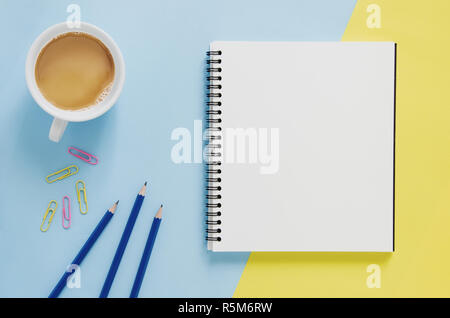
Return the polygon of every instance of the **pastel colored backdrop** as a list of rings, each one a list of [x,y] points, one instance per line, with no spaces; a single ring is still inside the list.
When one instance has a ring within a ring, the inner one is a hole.
[[[423,1],[419,0],[359,0],[341,40],[348,41],[397,41],[397,78],[396,173],[395,253],[390,254],[364,253],[252,253],[234,296],[243,297],[440,297],[450,297],[450,259],[448,251],[450,246],[450,163],[450,93],[449,89],[450,23],[450,0]],[[366,268],[371,264],[378,264],[381,270],[381,288],[368,288],[366,281],[370,274]],[[375,12],[368,5],[378,5],[381,21],[380,28],[369,28],[366,21]]]
[[[177,165],[171,162],[170,151],[175,142],[170,140],[171,131],[178,126],[193,129],[193,121],[203,118],[205,103],[205,55],[209,42],[215,40],[288,40],[333,41],[340,40],[355,5],[355,0],[205,1],[112,1],[0,0],[0,26],[2,41],[0,55],[0,194],[0,297],[46,297],[64,270],[106,210],[115,200],[121,199],[117,213],[81,267],[81,289],[64,289],[63,297],[97,297],[99,293],[136,194],[144,181],[150,182],[149,191],[110,293],[114,297],[128,297],[153,215],[160,203],[164,203],[164,218],[141,292],[142,297],[229,297],[233,295],[248,258],[248,253],[213,254],[207,252],[204,240],[203,176],[201,164]],[[115,107],[104,116],[90,122],[70,124],[61,142],[57,144],[50,142],[47,137],[51,118],[35,104],[27,90],[24,77],[24,65],[27,51],[35,38],[47,27],[66,20],[66,7],[72,3],[80,4],[82,20],[99,26],[111,35],[121,48],[126,62],[127,77],[123,93]],[[317,256],[287,255],[253,255],[236,292],[237,296],[266,295],[302,295],[308,292],[302,282],[307,274],[323,269],[338,271],[365,270],[352,267],[354,261],[348,256]],[[53,199],[60,201],[65,194],[71,195],[73,220],[71,230],[62,229],[60,207],[49,231],[41,234],[39,227],[48,202]],[[45,175],[73,163],[79,164],[80,172],[77,176],[49,185],[44,182]],[[80,178],[86,182],[89,207],[88,215],[80,215],[75,198],[75,182]],[[68,146],[77,146],[100,157],[99,166],[90,166],[66,154]],[[297,275],[287,282],[283,270]],[[299,283],[293,291],[286,288],[292,282]],[[296,270],[309,267],[308,273]],[[433,195],[432,188],[426,188],[428,194]],[[444,116],[437,118],[443,124]],[[442,239],[448,238],[441,232]]]

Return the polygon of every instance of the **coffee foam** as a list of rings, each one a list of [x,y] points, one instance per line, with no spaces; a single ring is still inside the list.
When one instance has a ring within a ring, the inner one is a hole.
[[[108,96],[112,89],[113,83],[112,81],[102,92],[98,97],[94,105],[90,105],[93,106],[97,105],[102,102],[103,102],[106,97]]]

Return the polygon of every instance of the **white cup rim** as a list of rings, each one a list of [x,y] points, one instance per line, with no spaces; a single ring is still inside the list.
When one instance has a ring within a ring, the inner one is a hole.
[[[119,48],[112,38],[104,31],[96,26],[82,21],[79,28],[70,28],[66,21],[50,27],[40,34],[33,43],[28,52],[25,69],[25,75],[28,88],[32,96],[38,105],[45,111],[56,118],[72,122],[78,122],[90,120],[100,116],[109,110],[116,102],[122,90],[125,79],[125,63],[121,52]],[[35,64],[40,52],[46,44],[57,36],[69,32],[80,32],[89,34],[99,39],[109,50],[113,58],[115,69],[114,80],[110,91],[103,101],[93,106],[74,111],[61,109],[55,106],[47,100],[42,94],[37,85],[35,77]]]

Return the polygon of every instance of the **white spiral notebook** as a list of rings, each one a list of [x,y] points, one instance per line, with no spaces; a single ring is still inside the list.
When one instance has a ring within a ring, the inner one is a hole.
[[[212,42],[207,61],[209,142],[207,172],[207,233],[208,249],[214,251],[317,251],[392,252],[394,248],[394,166],[395,144],[395,84],[396,44],[389,42]]]

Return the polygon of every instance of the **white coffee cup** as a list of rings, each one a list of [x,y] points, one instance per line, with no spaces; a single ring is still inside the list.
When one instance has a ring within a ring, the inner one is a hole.
[[[52,26],[39,35],[32,45],[28,53],[25,70],[27,86],[36,103],[45,111],[54,117],[49,134],[49,139],[55,142],[59,142],[66,128],[68,122],[78,122],[90,120],[100,116],[109,110],[117,100],[122,90],[125,78],[125,64],[120,49],[109,35],[99,28],[91,24],[81,22],[80,27],[72,27],[67,23],[62,23]],[[100,40],[109,50],[113,58],[115,68],[115,72],[113,84],[109,93],[102,101],[95,105],[78,110],[64,110],[57,107],[44,98],[37,85],[35,75],[35,65],[38,57],[44,46],[57,36],[69,32],[82,32],[93,36]]]

